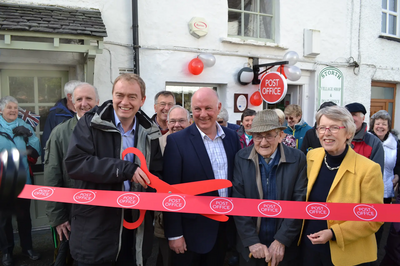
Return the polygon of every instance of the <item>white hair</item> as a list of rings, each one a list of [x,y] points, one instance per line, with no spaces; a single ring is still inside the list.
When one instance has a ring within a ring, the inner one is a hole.
[[[186,111],[186,116],[188,121],[190,121],[190,114],[188,110],[183,107],[179,105],[173,105],[175,106],[171,107],[169,111],[167,117],[167,119],[169,122],[170,114],[172,111],[172,110],[177,109],[175,108],[181,109]]]
[[[2,110],[11,102],[16,103],[18,106],[18,102],[14,97],[10,96],[6,96],[2,98],[1,97],[0,104],[0,111],[4,111]]]
[[[95,92],[96,98],[96,102],[100,101],[99,100],[99,96],[98,91],[96,87],[88,83],[84,82],[79,82],[75,87],[72,92],[72,103],[75,103],[74,93],[76,91],[74,90],[80,87],[85,85],[85,86],[87,85],[93,88]]]
[[[72,94],[74,89],[75,89],[75,88],[79,83],[83,83],[81,81],[75,80],[71,80],[67,82],[64,86],[64,93],[66,98],[68,94]]]

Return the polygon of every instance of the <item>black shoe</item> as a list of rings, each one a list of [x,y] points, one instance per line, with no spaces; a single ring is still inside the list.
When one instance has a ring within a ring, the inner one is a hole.
[[[6,252],[3,256],[2,261],[3,265],[6,266],[12,266],[14,265],[13,262],[11,254],[7,253]]]
[[[38,260],[40,258],[40,254],[31,249],[27,250],[23,250],[22,253],[22,254],[29,257],[29,259],[34,260]]]
[[[238,255],[235,254],[233,255],[229,258],[228,265],[231,266],[238,265],[239,263],[239,259]]]

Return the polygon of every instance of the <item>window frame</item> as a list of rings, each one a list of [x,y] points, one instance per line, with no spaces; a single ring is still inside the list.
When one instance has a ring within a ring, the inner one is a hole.
[[[56,102],[52,102],[40,103],[39,98],[38,78],[46,77],[52,77],[61,78],[61,87],[59,93],[60,99],[64,98],[64,85],[69,79],[69,72],[66,70],[39,70],[17,69],[4,69],[0,71],[1,83],[0,81],[1,88],[1,95],[3,96],[10,95],[9,81],[9,77],[34,77],[34,100],[27,103],[19,103],[18,106],[24,109],[29,106],[34,106],[35,113],[40,115],[39,108],[40,106],[49,107],[53,107]],[[41,135],[44,133],[40,129],[42,123],[45,123],[45,121],[41,120],[39,125],[35,128],[35,132],[38,138],[41,140]],[[14,95],[11,96],[15,97]]]
[[[229,2],[228,5],[228,18],[229,16],[229,12],[233,12],[240,13],[240,21],[244,21],[244,15],[246,14],[253,15],[257,15],[258,20],[257,27],[257,36],[261,35],[260,34],[260,25],[259,21],[260,16],[268,17],[272,17],[271,33],[272,37],[271,39],[267,38],[254,37],[244,36],[244,23],[241,23],[241,35],[232,35],[227,32],[227,38],[239,38],[245,40],[254,40],[267,42],[278,43],[279,33],[279,1],[275,0],[269,0],[272,4],[272,15],[270,14],[244,10],[244,1],[246,0],[241,0],[241,10],[237,9],[229,8]],[[261,0],[256,0],[256,4],[259,10]]]
[[[386,8],[385,10],[383,6],[383,2],[382,2],[381,11],[382,9],[381,16],[382,14],[381,21],[381,35],[386,36],[400,38],[399,30],[400,22],[399,20],[400,16],[399,4],[399,0],[393,0],[396,1],[396,6],[397,10],[395,11],[390,11],[389,8],[389,1],[391,0],[382,0],[385,1],[386,1]],[[394,34],[389,33],[389,16],[392,15],[396,17],[396,33]],[[386,32],[383,32],[382,29],[383,18],[383,14],[385,14],[386,19],[386,23],[385,28]]]
[[[167,82],[165,88],[165,90],[174,93],[175,96],[178,93],[175,91],[170,89],[173,87],[193,88],[193,92],[192,94],[193,96],[194,92],[203,87],[207,87],[211,88],[217,92],[218,93],[219,89],[218,91],[219,86],[214,84],[200,83],[183,83],[171,82]],[[181,106],[188,110],[190,114],[192,114],[191,105],[189,102],[190,109],[187,109],[185,105],[184,94],[185,90],[182,90],[182,101]],[[176,103],[179,105],[181,104]]]

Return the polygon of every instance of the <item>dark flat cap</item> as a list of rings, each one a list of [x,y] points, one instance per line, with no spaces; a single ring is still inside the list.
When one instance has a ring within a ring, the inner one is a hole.
[[[364,114],[364,115],[366,114],[366,110],[364,106],[365,105],[363,105],[359,103],[356,102],[348,104],[345,106],[348,111],[352,113],[355,112],[360,112]]]

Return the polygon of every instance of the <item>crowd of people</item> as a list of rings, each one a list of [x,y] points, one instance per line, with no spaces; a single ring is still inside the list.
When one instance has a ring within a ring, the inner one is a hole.
[[[242,113],[240,126],[229,122],[228,112],[222,106],[216,91],[210,88],[201,88],[194,93],[191,100],[192,118],[186,109],[176,104],[175,95],[165,90],[154,96],[154,116],[150,118],[141,108],[146,100],[146,84],[137,74],[122,74],[115,81],[111,92],[112,98],[101,105],[97,88],[85,82],[73,81],[65,85],[65,97],[52,108],[47,118],[42,146],[31,127],[18,117],[18,101],[10,95],[0,99],[0,143],[2,148],[9,149],[15,147],[22,151],[22,160],[27,176],[27,184],[33,184],[28,157],[35,159],[43,155],[45,186],[101,190],[155,192],[150,186],[150,179],[140,167],[139,159],[131,153],[121,159],[122,150],[136,146],[143,154],[150,172],[172,185],[203,180],[224,179],[232,181],[233,187],[201,194],[206,196],[274,200],[342,203],[391,204],[397,191],[400,172],[400,144],[389,114],[384,109],[372,115],[369,132],[364,119],[367,111],[361,103],[352,103],[340,108],[331,102],[323,103],[315,114],[315,124],[312,128],[304,121],[300,105],[288,105],[283,111],[279,109],[256,111],[247,109]],[[367,221],[304,220],[298,219],[236,216],[224,223],[198,214],[173,212],[146,212],[143,223],[135,230],[126,229],[122,224],[136,221],[140,210],[53,202],[47,202],[46,211],[55,245],[53,265],[103,266],[114,265],[145,265],[151,254],[154,240],[158,241],[157,266],[184,265],[222,266],[228,260],[229,265],[368,265],[377,260],[377,249],[382,237],[382,222]],[[30,200],[18,198],[12,212],[0,211],[0,244],[3,266],[13,266],[14,241],[11,217],[16,214],[22,252],[34,261],[41,257],[33,248],[31,235]],[[392,223],[390,230],[382,265],[400,265],[400,224]]]

